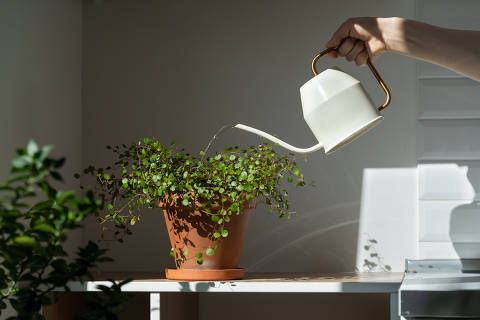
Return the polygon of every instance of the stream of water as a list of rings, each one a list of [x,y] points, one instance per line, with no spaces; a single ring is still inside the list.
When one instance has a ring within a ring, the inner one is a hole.
[[[203,162],[204,158],[206,157],[209,150],[212,144],[218,137],[218,136],[222,134],[226,131],[233,128],[235,126],[233,125],[224,125],[216,132],[210,140],[207,145],[203,151],[203,154],[200,160],[200,162]]]

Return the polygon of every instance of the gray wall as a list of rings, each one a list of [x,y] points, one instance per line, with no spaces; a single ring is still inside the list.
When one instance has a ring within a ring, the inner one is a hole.
[[[55,144],[54,155],[68,157],[63,172],[66,183],[62,188],[76,188],[72,175],[81,168],[81,40],[82,9],[80,0],[49,0],[37,1],[15,0],[1,0],[0,5],[0,123],[0,143],[2,151],[0,155],[0,178],[2,182],[8,176],[11,160],[15,155],[15,149],[26,145],[29,139],[33,138],[40,144]],[[70,236],[69,249],[74,249],[80,244],[81,232]]]
[[[174,140],[193,153],[197,153],[220,126],[231,123],[245,123],[278,135],[294,145],[311,146],[315,140],[302,118],[298,88],[311,77],[309,66],[313,53],[322,48],[337,25],[350,16],[412,16],[413,1],[317,1],[285,1],[239,2],[211,1],[141,1],[114,1],[84,6],[83,44],[83,163],[103,164],[110,157],[104,145],[133,141],[144,136],[156,136],[166,143]],[[376,61],[376,66],[392,89],[394,102],[385,112],[385,119],[381,125],[354,143],[328,157],[319,152],[311,155],[303,167],[306,177],[315,182],[316,188],[305,188],[291,194],[291,200],[298,215],[290,220],[281,221],[260,207],[252,219],[241,265],[252,270],[287,271],[348,271],[354,269],[363,173],[363,168],[399,168],[416,166],[415,145],[414,64],[405,57],[387,54]],[[169,262],[169,243],[158,211],[146,212],[142,224],[135,228],[137,232],[122,246],[111,244],[116,260],[111,269],[159,270]],[[368,70],[326,59],[318,64],[323,68],[336,63],[361,80],[376,101],[383,101],[382,93]],[[247,145],[262,141],[246,133],[231,130],[214,145],[219,149],[227,145]],[[98,227],[94,223],[85,236],[92,239],[98,235]]]
[[[85,4],[83,20],[83,86],[82,90],[83,166],[91,163],[102,165],[110,158],[104,145],[128,142],[147,136],[159,137],[165,143],[175,140],[192,153],[197,153],[221,125],[239,122],[265,130],[301,147],[312,146],[315,141],[302,118],[298,88],[312,76],[309,70],[310,61],[340,23],[349,16],[395,16],[412,17],[414,10],[413,1],[348,0],[330,1],[126,1],[105,1],[102,5]],[[257,208],[250,225],[241,264],[250,271],[353,271],[356,265],[363,178],[364,168],[384,169],[416,167],[416,142],[414,62],[404,57],[386,54],[374,63],[392,89],[393,103],[385,112],[385,119],[381,125],[354,143],[332,155],[312,154],[302,167],[307,178],[316,184],[316,188],[306,188],[291,193],[292,206],[299,214],[290,220],[280,220],[262,207]],[[109,244],[116,262],[106,267],[110,270],[159,270],[172,265],[168,253],[170,246],[159,209],[145,213],[142,223],[135,227],[135,234],[122,245]],[[368,70],[325,58],[319,65],[321,69],[336,63],[363,82],[375,101],[383,101],[382,93]],[[232,130],[223,136],[214,147],[218,150],[227,145],[247,145],[262,141],[246,133]],[[285,308],[305,308],[315,313],[315,306],[304,306],[299,300],[278,296],[278,305],[286,306],[270,316],[285,314]],[[390,239],[382,254],[392,253],[404,244],[401,238]],[[389,209],[380,213],[402,219],[401,205],[392,202]],[[98,237],[99,227],[92,221],[84,235],[84,240]],[[412,196],[392,195],[393,200],[402,203],[416,203],[416,192]],[[202,295],[202,305],[205,311],[213,302],[213,297]],[[214,312],[202,311],[202,317],[215,317]],[[404,187],[414,189],[416,184],[415,178]],[[234,299],[251,304],[246,295]],[[407,216],[415,221],[415,211]],[[396,179],[383,179],[395,185]]]
[[[81,20],[81,2],[77,0],[52,0],[44,1],[2,0],[0,4],[0,70],[0,102],[1,114],[0,139],[2,147],[2,155],[0,159],[0,176],[3,180],[7,176],[11,160],[15,154],[15,148],[26,145],[29,139],[33,138],[40,144],[55,144],[55,156],[67,156],[68,160],[65,167],[65,179],[68,187],[75,185],[72,174],[81,167]]]

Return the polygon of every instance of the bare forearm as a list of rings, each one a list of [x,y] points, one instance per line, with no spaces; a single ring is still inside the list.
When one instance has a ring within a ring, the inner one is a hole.
[[[462,74],[475,80],[480,81],[480,31],[453,30],[439,27],[423,23],[417,21],[398,18],[379,18],[379,25],[386,44],[387,51],[392,51],[418,59],[437,64]]]

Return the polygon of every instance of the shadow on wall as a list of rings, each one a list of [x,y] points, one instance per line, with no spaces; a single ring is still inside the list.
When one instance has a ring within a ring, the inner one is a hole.
[[[420,237],[420,258],[435,258],[458,259],[480,258],[480,208],[479,204],[480,172],[480,163],[476,161],[437,161],[432,163],[423,163],[419,165],[420,209],[419,213]]]
[[[480,182],[480,170],[477,168],[467,168],[466,183],[470,184],[471,188],[471,202],[454,207],[451,212],[450,219],[450,239],[457,254],[460,259],[465,259],[480,258],[480,199],[478,197],[480,190],[475,190],[475,186]]]

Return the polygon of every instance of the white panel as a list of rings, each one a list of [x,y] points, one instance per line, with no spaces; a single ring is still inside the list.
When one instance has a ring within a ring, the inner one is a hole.
[[[450,241],[450,236],[451,214],[466,204],[470,203],[470,201],[462,200],[464,201],[420,201],[419,206],[419,241]]]
[[[466,259],[476,259],[480,258],[480,243],[475,243],[471,242],[463,243],[441,242],[419,242],[419,253],[420,259],[459,259],[457,258]]]
[[[480,84],[450,70],[424,62],[417,62],[418,92],[417,104],[418,108],[417,155],[420,161],[425,163],[419,164],[419,257],[423,259],[434,259],[443,258],[450,259],[480,257],[480,207],[474,201],[480,199],[480,160],[480,140]],[[447,28],[462,29],[480,29],[480,0],[417,0],[416,18],[421,21]]]
[[[426,163],[422,163],[418,165],[419,173],[419,196],[421,200],[480,200],[480,161],[460,161],[454,162],[442,161],[444,162]]]
[[[417,240],[418,236],[417,225],[417,200],[418,196],[417,185],[418,178],[416,168],[366,168],[363,173],[361,206],[357,248],[357,269],[364,271],[363,263],[364,259],[376,261],[376,259],[371,257],[372,250],[365,250],[364,245],[369,244],[367,239],[375,239],[378,243],[374,245],[376,251],[382,259],[380,263],[386,265],[390,265],[394,271],[403,271],[405,258],[413,259],[417,257]]]
[[[479,259],[480,257],[480,243],[478,242],[466,242],[462,243],[458,242],[452,242],[452,245],[455,251],[459,258],[464,259]]]
[[[419,122],[417,134],[418,142],[418,154],[419,160],[480,160],[480,120],[429,120]]]
[[[419,259],[458,259],[459,257],[453,246],[451,242],[419,242]]]
[[[450,78],[448,79],[424,79],[419,81],[419,87],[418,108],[420,118],[425,117],[437,117],[468,118],[475,117],[480,118],[480,83],[467,78]],[[433,73],[439,72],[439,67],[436,71],[430,67],[425,71]],[[441,71],[446,74],[454,74],[451,72]]]
[[[421,259],[432,258],[456,258],[458,257],[463,259],[480,258],[480,202],[454,202],[442,201],[430,202],[420,202],[420,214],[419,218],[420,230],[420,236],[425,240],[431,241],[419,241],[419,254]]]
[[[471,18],[478,17],[480,10],[480,1],[476,0],[419,0],[417,3],[417,18],[442,18],[449,19],[457,21],[462,21],[458,18]]]
[[[476,201],[475,202],[467,203],[456,207],[452,210],[450,218],[450,236],[451,240],[454,244],[459,243],[473,243],[475,242],[480,244],[480,202]]]

